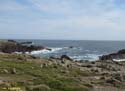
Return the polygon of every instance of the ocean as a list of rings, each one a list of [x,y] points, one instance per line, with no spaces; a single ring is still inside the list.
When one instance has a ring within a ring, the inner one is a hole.
[[[53,49],[51,51],[47,50],[43,50],[35,51],[31,52],[31,54],[39,57],[43,57],[47,58],[52,56],[56,57],[60,57],[62,55],[67,55],[75,60],[88,60],[92,61],[94,60],[98,60],[98,57],[103,55],[111,53],[116,52],[122,49],[125,49],[125,41],[99,41],[83,40],[16,40],[19,42],[24,42],[29,41],[33,42],[34,45],[40,46],[44,46],[48,48],[49,48]]]

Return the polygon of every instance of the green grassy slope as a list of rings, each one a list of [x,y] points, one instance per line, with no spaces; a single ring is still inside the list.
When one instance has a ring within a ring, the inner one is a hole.
[[[89,91],[90,88],[91,90],[92,85],[89,84],[84,82],[80,81],[79,76],[85,76],[90,74],[86,72],[82,73],[79,69],[75,68],[67,68],[56,65],[45,66],[41,67],[41,65],[42,64],[34,62],[40,59],[33,59],[29,56],[19,55],[12,54],[14,55],[6,54],[0,54],[0,89],[2,89],[1,91],[3,91],[3,89],[1,88],[6,87],[4,88],[13,87],[18,87],[25,91]],[[7,89],[4,91],[12,91]],[[33,60],[31,61],[25,61],[27,60]]]

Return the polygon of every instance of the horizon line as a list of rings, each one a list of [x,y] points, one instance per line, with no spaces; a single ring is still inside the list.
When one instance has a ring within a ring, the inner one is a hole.
[[[0,40],[50,40],[55,41],[53,40],[64,41],[122,41],[123,42],[124,41],[125,43],[125,40],[98,40],[94,39],[96,40],[86,39],[46,39],[42,38],[44,39],[41,39],[37,38],[39,39],[34,39],[32,38],[28,39],[16,38],[0,38]]]

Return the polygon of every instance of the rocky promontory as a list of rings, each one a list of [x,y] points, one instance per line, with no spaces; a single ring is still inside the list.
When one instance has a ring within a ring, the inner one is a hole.
[[[121,59],[125,59],[125,49],[123,49],[115,53],[107,54],[109,55],[104,55],[99,57],[101,61],[102,60],[108,60],[119,59],[117,60]]]
[[[43,46],[38,46],[32,45],[32,42],[20,42],[20,43],[13,40],[7,40],[9,41],[5,40],[4,41],[0,41],[0,52],[8,53],[19,52],[25,53],[26,52],[30,52],[36,50],[44,50],[42,49],[52,50]]]

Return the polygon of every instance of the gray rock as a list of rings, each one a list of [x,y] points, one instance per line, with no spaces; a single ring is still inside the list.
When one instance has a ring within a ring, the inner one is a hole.
[[[13,68],[11,72],[11,74],[16,74],[17,72],[15,68]]]
[[[7,74],[8,73],[10,72],[6,69],[3,69],[3,72]]]

